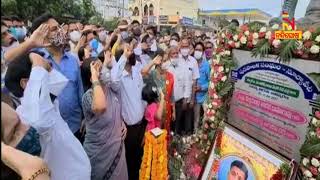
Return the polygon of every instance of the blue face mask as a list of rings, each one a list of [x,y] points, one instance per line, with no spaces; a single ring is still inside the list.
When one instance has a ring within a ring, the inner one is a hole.
[[[23,28],[16,28],[16,39],[19,40],[24,40],[24,39],[26,35],[26,33]]]
[[[17,39],[17,28],[13,27],[10,27],[9,30],[10,34],[16,39]]]
[[[16,149],[17,149],[35,156],[40,156],[41,151],[41,147],[39,139],[39,135],[36,130],[32,127],[31,126],[23,138],[18,144],[16,147]]]
[[[92,39],[89,44],[90,44],[91,49],[92,47],[91,57],[98,57],[97,49],[98,49],[99,44],[98,40],[94,39]]]

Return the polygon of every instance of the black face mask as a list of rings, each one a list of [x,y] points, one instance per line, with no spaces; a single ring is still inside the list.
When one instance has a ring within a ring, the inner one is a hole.
[[[134,53],[132,54],[131,54],[128,60],[128,63],[132,66],[134,66],[136,63],[136,58]]]
[[[16,147],[16,149],[20,150],[29,154],[36,156],[40,156],[41,151],[41,147],[39,137],[39,135],[36,130],[32,127],[31,126],[25,135],[22,139],[18,144]]]

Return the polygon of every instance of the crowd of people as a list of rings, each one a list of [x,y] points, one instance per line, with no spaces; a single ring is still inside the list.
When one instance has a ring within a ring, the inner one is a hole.
[[[160,33],[155,26],[145,26],[136,21],[119,20],[116,30],[109,31],[100,26],[78,22],[67,24],[60,23],[51,15],[46,13],[33,20],[31,27],[26,27],[23,21],[16,17],[1,17],[1,85],[2,89],[1,124],[1,142],[7,147],[3,152],[10,158],[2,158],[3,179],[31,178],[36,179],[42,176],[49,176],[54,180],[103,180],[107,179],[122,180],[137,180],[143,153],[144,133],[157,127],[168,131],[168,144],[173,133],[182,136],[194,134],[200,128],[210,79],[210,65],[215,45],[214,36],[192,31],[179,33],[173,32]],[[34,174],[27,168],[14,168],[21,164],[12,165],[7,159],[14,157],[9,153],[16,153],[18,158],[30,163],[35,161]]]

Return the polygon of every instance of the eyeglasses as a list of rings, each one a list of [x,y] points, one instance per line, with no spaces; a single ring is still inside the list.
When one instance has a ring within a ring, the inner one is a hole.
[[[214,47],[210,46],[208,47],[204,48],[206,49],[212,49]]]

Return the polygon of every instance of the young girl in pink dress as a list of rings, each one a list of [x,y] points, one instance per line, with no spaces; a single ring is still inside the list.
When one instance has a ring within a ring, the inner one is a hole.
[[[158,91],[157,87],[154,85],[148,84],[143,88],[142,93],[142,99],[147,102],[148,105],[147,105],[144,116],[148,123],[147,124],[146,131],[149,131],[157,127],[160,128],[162,127],[162,118],[164,106],[165,99],[164,101],[164,93],[163,95],[162,91]],[[159,99],[159,95],[157,94],[160,94],[160,102]]]

